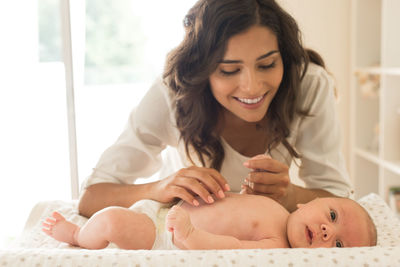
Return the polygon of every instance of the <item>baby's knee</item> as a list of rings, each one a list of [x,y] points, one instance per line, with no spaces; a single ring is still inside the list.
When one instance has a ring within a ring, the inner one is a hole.
[[[120,232],[123,228],[125,223],[124,218],[129,210],[119,207],[108,207],[103,210],[101,214],[99,214],[99,219],[103,225],[104,233],[107,235],[113,235],[117,232]]]

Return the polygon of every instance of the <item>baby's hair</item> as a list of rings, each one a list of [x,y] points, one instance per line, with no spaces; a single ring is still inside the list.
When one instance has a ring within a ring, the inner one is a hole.
[[[357,205],[361,208],[365,216],[368,227],[369,233],[370,242],[370,246],[376,246],[377,244],[377,229],[375,224],[372,218],[368,212],[361,204],[356,201],[352,200]]]
[[[377,230],[376,226],[368,212],[364,209],[365,212],[367,217],[368,227],[371,240],[370,246],[376,246],[377,244]]]

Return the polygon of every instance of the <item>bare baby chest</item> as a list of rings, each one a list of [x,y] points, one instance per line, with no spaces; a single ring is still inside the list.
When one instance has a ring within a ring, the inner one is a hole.
[[[189,212],[192,223],[195,227],[216,234],[233,236],[241,240],[256,240],[276,236],[281,236],[286,234],[286,227],[287,211],[274,201],[264,197],[232,194],[228,194],[226,198],[219,200],[212,204],[201,203],[200,207],[195,207],[185,204],[182,207]]]

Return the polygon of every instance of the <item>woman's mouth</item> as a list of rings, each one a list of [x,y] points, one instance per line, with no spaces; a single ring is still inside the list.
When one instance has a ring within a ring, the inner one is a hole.
[[[243,103],[250,104],[255,104],[259,102],[263,99],[264,95],[261,96],[256,98],[249,99],[251,98],[238,98],[236,99]]]
[[[246,108],[256,108],[260,106],[265,98],[265,97],[268,93],[268,92],[263,95],[255,98],[248,98],[234,97],[240,104]]]
[[[313,237],[313,233],[308,227],[307,225],[305,229],[306,238],[310,246],[311,244],[312,246]]]

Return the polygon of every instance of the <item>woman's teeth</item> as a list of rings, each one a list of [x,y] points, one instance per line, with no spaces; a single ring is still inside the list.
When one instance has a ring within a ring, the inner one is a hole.
[[[255,104],[259,102],[263,99],[264,95],[262,96],[261,96],[257,98],[250,99],[246,98],[237,98],[240,102],[248,104]]]

